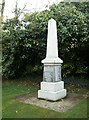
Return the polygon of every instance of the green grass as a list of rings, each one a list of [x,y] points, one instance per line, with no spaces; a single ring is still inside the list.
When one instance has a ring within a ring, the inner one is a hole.
[[[21,95],[33,92],[35,92],[39,89],[39,85],[35,83],[31,83],[30,81],[25,82],[27,81],[20,82],[22,81],[14,82],[16,81],[7,81],[3,83],[3,111],[2,110],[3,114],[3,118],[87,118],[87,99],[82,100],[82,101],[71,109],[66,112],[56,112],[52,110],[47,110],[49,109],[39,107],[32,105],[23,103],[15,100],[14,98],[18,96],[22,96]],[[88,92],[86,89],[85,94],[89,93]],[[76,91],[73,92],[78,92],[77,88],[76,87]],[[83,90],[81,91],[81,89],[80,90],[81,92],[80,93],[82,94],[82,91],[85,91]],[[69,88],[68,85],[67,88]],[[69,90],[70,92],[70,89]]]

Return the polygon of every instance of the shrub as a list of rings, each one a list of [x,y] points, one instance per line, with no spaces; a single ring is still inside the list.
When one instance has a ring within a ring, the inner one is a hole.
[[[62,68],[63,74],[63,76],[74,75],[87,75],[89,70],[88,64],[89,66],[89,64],[88,60],[89,56],[87,52],[89,49],[89,44],[88,37],[89,39],[88,32],[88,19],[85,14],[84,12],[79,9],[78,9],[77,5],[71,4],[61,3],[57,5],[54,4],[51,6],[49,11],[47,10],[30,14],[25,14],[23,19],[21,21],[17,18],[15,17],[6,21],[3,25],[3,32],[2,36],[3,40],[2,39],[3,45],[3,75],[8,78],[14,78],[19,77],[26,74],[26,73],[29,69],[29,74],[35,67],[42,71],[42,67],[41,60],[45,58],[46,50],[47,29],[48,20],[53,17],[57,22],[58,44],[59,42],[59,57],[63,59],[64,63]],[[84,4],[80,4],[81,7]]]

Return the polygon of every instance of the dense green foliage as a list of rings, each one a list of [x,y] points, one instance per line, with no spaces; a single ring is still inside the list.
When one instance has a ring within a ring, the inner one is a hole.
[[[64,63],[62,67],[62,72],[64,77],[67,76],[74,75],[78,76],[85,75],[83,76],[88,75],[89,69],[89,63],[88,61],[89,57],[88,53],[89,49],[89,35],[88,37],[89,32],[88,28],[89,28],[88,22],[88,18],[89,14],[88,9],[89,4],[87,3],[71,3],[73,4],[65,3],[61,3],[57,5],[53,4],[54,5],[50,6],[50,10],[46,10],[41,12],[32,13],[28,13],[24,15],[24,18],[20,21],[16,15],[14,18],[8,20],[4,23],[3,28],[4,31],[2,35],[3,37],[3,74],[5,77],[12,78],[20,77],[20,76],[29,74],[37,70],[42,71],[42,66],[41,61],[44,57],[45,58],[46,50],[47,30],[48,19],[53,18],[57,21],[57,29],[59,48],[59,56],[62,60],[63,58]]]

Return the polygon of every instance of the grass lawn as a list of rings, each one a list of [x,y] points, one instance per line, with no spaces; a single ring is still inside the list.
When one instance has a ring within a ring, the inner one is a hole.
[[[2,109],[3,115],[2,113],[3,118],[87,118],[87,99],[82,100],[82,101],[71,109],[66,112],[56,112],[52,110],[49,110],[45,108],[41,108],[33,105],[22,103],[18,101],[14,100],[15,97],[20,96],[24,94],[31,93],[31,92],[35,92],[39,89],[39,85],[35,82],[33,82],[33,83],[29,81],[30,82],[26,81],[6,81],[4,82],[3,83],[3,88],[2,93],[3,97],[2,98],[3,102],[2,106],[3,104],[3,111]],[[82,89],[76,88],[73,86],[69,86],[67,85],[66,87],[69,92],[75,92],[83,94],[88,94],[88,90],[86,89]]]

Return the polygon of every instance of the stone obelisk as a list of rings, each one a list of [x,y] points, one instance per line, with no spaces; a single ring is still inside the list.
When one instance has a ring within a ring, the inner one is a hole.
[[[66,89],[64,89],[64,83],[61,79],[61,63],[63,63],[63,62],[58,56],[58,48],[57,33],[56,21],[55,20],[51,18],[48,22],[48,29],[47,44],[46,57],[43,61],[42,59],[42,62],[44,65],[43,77],[43,81],[41,83],[41,90],[38,90],[38,98],[41,98],[54,101],[58,100],[65,97],[66,95]]]

